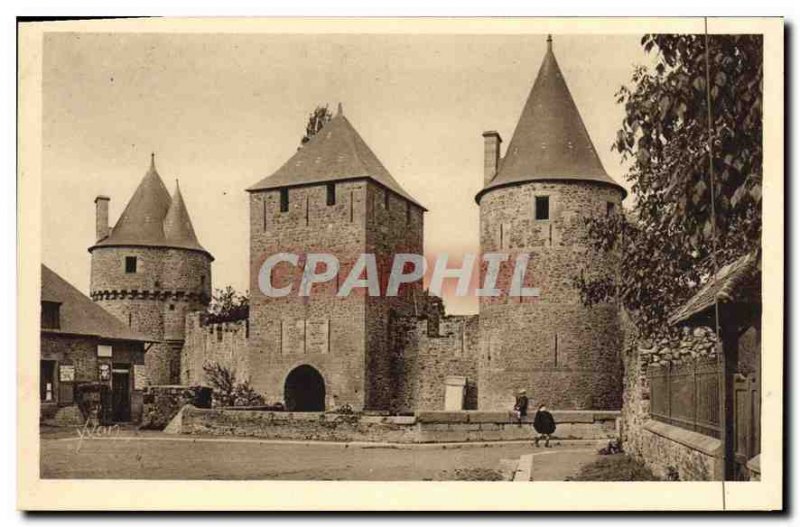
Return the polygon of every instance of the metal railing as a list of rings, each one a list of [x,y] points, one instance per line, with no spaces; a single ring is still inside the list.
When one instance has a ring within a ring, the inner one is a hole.
[[[651,365],[648,369],[651,403],[650,414],[653,419],[713,437],[720,437],[721,424],[720,413],[720,386],[722,371],[721,366],[716,359],[702,359],[696,361],[675,365]]]

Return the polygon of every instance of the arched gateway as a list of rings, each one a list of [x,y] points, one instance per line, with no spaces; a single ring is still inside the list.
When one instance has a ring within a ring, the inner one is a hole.
[[[287,411],[325,411],[325,383],[321,374],[314,367],[307,365],[302,365],[293,369],[286,377],[284,388],[284,398]]]

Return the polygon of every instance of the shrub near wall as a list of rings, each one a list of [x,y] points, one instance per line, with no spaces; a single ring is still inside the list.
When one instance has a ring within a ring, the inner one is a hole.
[[[184,405],[189,404],[199,408],[211,408],[212,388],[196,386],[192,387],[180,386],[147,386],[144,391],[144,406],[142,420],[140,428],[147,429],[163,430],[166,426]]]

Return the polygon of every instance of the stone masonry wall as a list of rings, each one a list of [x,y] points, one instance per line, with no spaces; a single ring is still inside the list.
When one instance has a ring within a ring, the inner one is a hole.
[[[142,391],[134,389],[137,383],[134,366],[145,364],[144,344],[138,342],[104,341],[94,337],[47,334],[42,334],[41,343],[41,359],[56,361],[54,393],[57,399],[55,403],[63,406],[62,391],[72,388],[61,387],[59,371],[60,366],[69,365],[74,366],[74,379],[73,384],[79,384],[99,381],[99,363],[104,362],[110,364],[120,364],[127,365],[130,369],[129,387],[131,400],[131,418],[135,422],[140,420],[142,412]],[[98,344],[110,345],[112,349],[112,358],[98,358]]]
[[[250,321],[249,360],[252,386],[270,401],[284,401],[284,380],[294,368],[306,364],[316,369],[324,379],[326,391],[326,407],[349,404],[358,410],[365,406],[365,325],[366,309],[363,295],[355,294],[347,298],[339,298],[334,295],[349,270],[348,263],[365,249],[366,181],[336,183],[336,205],[326,206],[326,187],[323,185],[289,188],[289,211],[280,212],[280,194],[279,190],[255,192],[250,195]],[[260,269],[266,257],[281,252],[307,253],[316,252],[333,253],[344,263],[335,282],[316,286],[309,297],[297,297],[302,269],[284,263],[276,267],[273,276],[276,288],[292,283],[293,291],[286,297],[266,297],[259,287],[258,278]],[[327,323],[327,346],[307,345],[309,324],[317,335],[316,342],[325,337],[318,334]]]
[[[92,252],[90,295],[92,299],[131,328],[154,339],[157,343],[152,346],[146,357],[146,365],[149,380],[155,384],[168,384],[180,382],[180,350],[183,344],[186,313],[203,309],[211,297],[211,260],[208,255],[198,251],[151,247],[95,247]],[[129,256],[137,257],[137,273],[125,273],[125,258]]]
[[[402,288],[397,296],[388,297],[384,294],[395,253],[423,254],[424,211],[415,205],[377,185],[371,184],[367,186],[366,253],[375,254],[381,287],[381,297],[366,297],[366,408],[388,410],[392,405],[398,380],[394,374],[393,364],[394,360],[390,332],[394,329],[389,319],[418,314],[419,306],[414,298],[422,295],[421,281]]]
[[[539,298],[514,297],[507,294],[497,297],[480,297],[479,409],[496,410],[513,407],[516,390],[525,389],[534,404],[544,403],[554,409],[620,409],[622,387],[621,337],[616,306],[611,303],[585,307],[573,282],[578,277],[607,276],[615,271],[617,263],[614,255],[599,254],[591,249],[585,239],[587,217],[607,214],[609,203],[619,212],[623,193],[619,189],[607,185],[577,182],[536,182],[495,189],[481,197],[481,248],[483,252],[510,253],[509,264],[502,267],[498,280],[498,289],[509,292],[515,255],[524,253],[530,255],[524,286],[540,288]],[[535,200],[537,196],[549,196],[549,220],[535,220]],[[485,274],[485,265],[481,271],[482,281]]]
[[[465,399],[465,410],[477,409],[477,361],[479,333],[478,316],[446,316],[434,324],[427,318],[408,317],[397,321],[396,345],[398,349],[398,382],[395,386],[393,408],[400,412],[425,411],[444,411],[445,391],[445,381],[448,376],[462,376],[467,378],[467,387]]]
[[[717,467],[715,457],[720,449],[719,440],[650,419],[650,388],[647,376],[647,368],[652,364],[680,364],[703,358],[712,358],[716,357],[715,344],[716,337],[710,328],[697,328],[691,331],[687,329],[681,338],[676,340],[664,339],[657,342],[640,342],[634,325],[627,313],[622,311],[621,318],[625,334],[624,355],[625,368],[622,415],[622,438],[624,451],[643,462],[657,475],[665,479],[677,479],[689,481],[715,480]]]
[[[250,379],[248,340],[249,324],[248,320],[244,320],[210,324],[203,321],[203,313],[196,312],[188,315],[186,321],[185,340],[181,356],[181,384],[189,386],[195,385],[202,386],[209,385],[202,367],[209,363],[217,363],[234,371],[239,382],[243,382]]]

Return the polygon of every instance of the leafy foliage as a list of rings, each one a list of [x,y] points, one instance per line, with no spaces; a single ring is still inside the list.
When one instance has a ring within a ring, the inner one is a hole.
[[[249,297],[248,293],[242,294],[237,293],[233,287],[228,286],[224,289],[216,289],[208,308],[208,313],[205,319],[206,323],[228,322],[247,319],[249,315]]]
[[[304,145],[330,121],[332,117],[332,114],[329,110],[327,105],[323,106],[317,106],[309,116],[305,134],[301,140],[301,146]]]
[[[206,377],[213,389],[213,406],[229,407],[230,406],[259,406],[265,404],[264,397],[258,393],[250,386],[249,381],[237,382],[235,371],[216,362],[208,362],[203,367]]]
[[[701,283],[713,274],[712,250],[716,242],[718,266],[760,248],[762,168],[762,95],[763,73],[762,38],[757,35],[709,35],[708,40],[708,73],[706,69],[706,37],[702,35],[646,35],[640,41],[646,52],[656,54],[653,68],[635,67],[630,85],[620,88],[616,101],[625,107],[625,116],[613,146],[631,165],[626,177],[632,184],[634,204],[631,214],[589,219],[589,239],[597,250],[618,250],[623,263],[618,275],[575,279],[585,302],[591,304],[617,296],[633,315],[641,331],[648,336],[660,331],[668,314],[692,295]],[[715,210],[712,215],[712,191],[709,156],[713,165],[713,201]],[[711,122],[709,138],[709,97]]]

